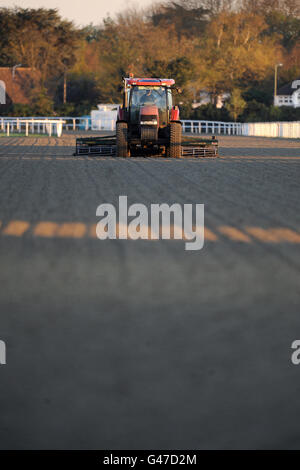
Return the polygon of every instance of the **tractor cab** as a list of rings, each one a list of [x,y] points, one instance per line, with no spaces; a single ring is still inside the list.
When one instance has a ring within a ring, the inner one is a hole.
[[[137,85],[131,87],[128,98],[128,106],[129,122],[133,125],[140,126],[145,122],[150,123],[150,121],[158,125],[158,128],[164,128],[168,125],[170,118],[170,111],[172,108],[172,96],[171,89],[164,86],[145,86]]]

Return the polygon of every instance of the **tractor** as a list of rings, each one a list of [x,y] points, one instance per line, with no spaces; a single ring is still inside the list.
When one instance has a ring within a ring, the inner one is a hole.
[[[179,108],[173,104],[174,91],[180,92],[173,79],[141,78],[131,77],[123,79],[123,102],[118,111],[115,136],[82,138],[76,140],[76,155],[85,154],[112,155],[124,158],[132,156],[150,156],[158,155],[171,158],[180,158],[186,156],[218,156],[218,143],[214,136],[212,139],[200,139],[188,137],[182,138],[182,126],[179,116]]]
[[[118,157],[126,157],[131,155],[150,154],[163,154],[169,157],[177,158],[181,158],[181,137],[182,133],[178,107],[173,105],[172,87],[176,84],[173,79],[151,79],[124,78],[123,106],[119,108],[118,119],[116,125],[116,153]]]

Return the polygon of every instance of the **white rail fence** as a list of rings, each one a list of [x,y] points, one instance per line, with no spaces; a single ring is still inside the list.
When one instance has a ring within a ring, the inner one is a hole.
[[[204,134],[233,135],[248,136],[252,136],[288,138],[293,138],[300,139],[300,121],[296,122],[287,122],[245,123],[222,122],[206,121],[184,120],[182,121],[183,127],[183,132],[187,133]]]
[[[296,122],[285,122],[263,123],[249,123],[243,124],[243,135],[252,136],[274,137],[287,138],[291,138],[300,139],[300,121]]]
[[[300,121],[294,122],[237,123],[233,122],[204,121],[200,120],[182,120],[183,129],[183,133],[249,136],[292,138],[300,139]],[[15,132],[25,132],[26,136],[30,133],[46,133],[50,135],[56,134],[57,136],[61,135],[63,130],[72,131],[87,131],[94,130],[92,126],[92,122],[90,117],[57,117],[53,118],[45,117],[20,117],[16,118],[6,117],[0,117],[0,131],[4,132],[8,134]],[[97,129],[115,131],[115,120],[106,118],[101,122],[97,122]]]
[[[53,135],[57,135],[59,138],[62,134],[62,131],[65,121],[61,119],[35,118],[0,118],[0,128],[2,132],[6,133],[7,137],[12,133],[24,133],[27,137],[29,134],[29,130],[33,135],[33,133]]]
[[[7,133],[17,132],[18,133],[25,132],[27,136],[30,133],[46,133],[50,135],[55,134],[60,136],[63,130],[73,131],[80,130],[87,131],[91,129],[91,119],[88,117],[70,117],[56,117],[55,118],[49,117],[0,117],[0,131]]]
[[[242,128],[243,124],[240,123],[224,122],[204,121],[192,120],[182,120],[183,130],[184,133],[201,134],[217,134],[238,135],[242,135]]]

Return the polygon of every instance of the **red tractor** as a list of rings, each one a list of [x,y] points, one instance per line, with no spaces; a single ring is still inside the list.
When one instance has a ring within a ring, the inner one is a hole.
[[[210,156],[218,156],[218,143],[214,136],[212,139],[203,139],[196,137],[186,136],[182,140],[182,127],[179,117],[179,108],[173,104],[173,90],[181,91],[175,87],[174,79],[138,78],[124,78],[123,102],[118,111],[115,136],[105,136],[82,138],[76,139],[76,150],[75,155],[90,154],[122,157],[152,155],[160,155],[172,158]]]
[[[180,158],[182,154],[181,145],[182,127],[179,118],[179,110],[177,106],[173,106],[173,101],[172,90],[175,84],[174,79],[134,78],[124,78],[123,105],[119,108],[118,117],[116,125],[116,153],[118,157],[127,157],[131,155],[146,154],[163,154],[170,157],[176,158]]]

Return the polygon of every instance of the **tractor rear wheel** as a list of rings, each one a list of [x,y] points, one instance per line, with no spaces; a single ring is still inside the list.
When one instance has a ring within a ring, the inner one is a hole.
[[[116,156],[121,158],[125,158],[129,156],[128,147],[128,124],[125,122],[117,122],[116,127]]]
[[[170,145],[169,150],[167,153],[169,157],[174,158],[181,158],[182,154],[181,146],[182,136],[182,126],[180,122],[171,122],[170,125]]]

